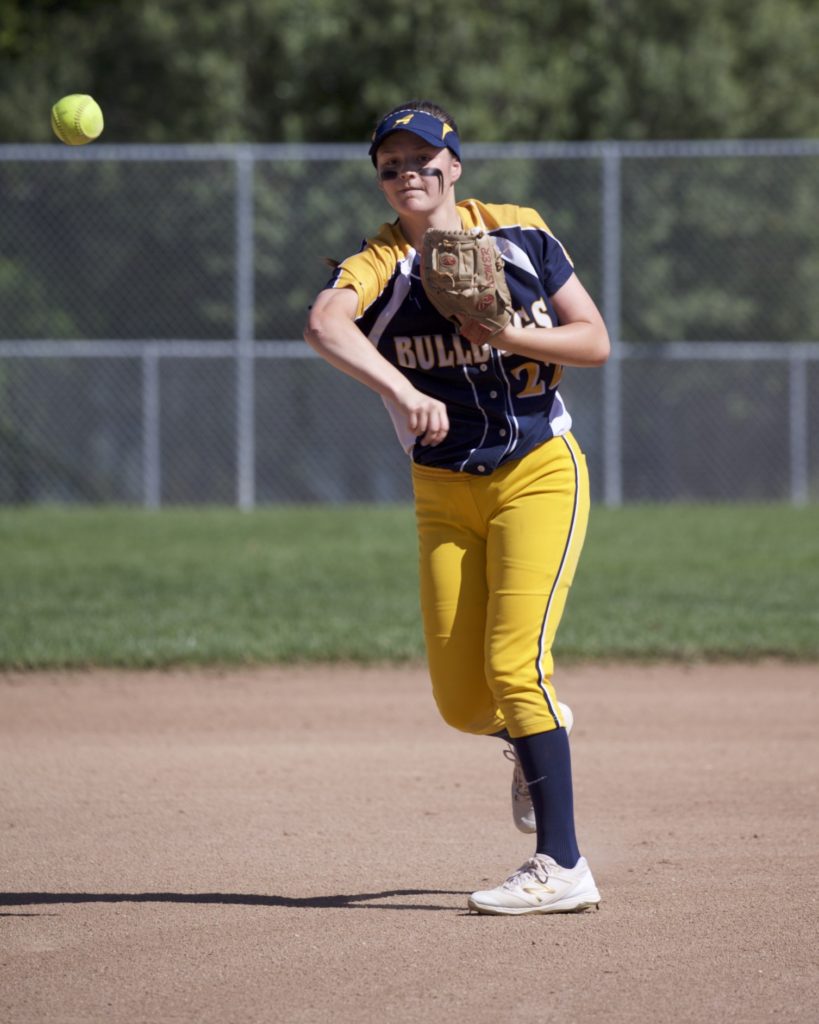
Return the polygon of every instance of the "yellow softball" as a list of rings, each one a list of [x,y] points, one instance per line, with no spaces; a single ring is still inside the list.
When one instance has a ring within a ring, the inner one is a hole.
[[[62,98],[52,107],[51,116],[52,129],[59,140],[68,145],[82,145],[90,142],[99,137],[103,129],[103,116],[101,108],[91,96],[83,94],[71,94]]]

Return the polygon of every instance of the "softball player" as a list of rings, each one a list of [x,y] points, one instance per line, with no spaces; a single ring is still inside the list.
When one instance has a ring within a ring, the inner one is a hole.
[[[445,722],[462,731],[507,739],[514,754],[513,811],[519,829],[536,832],[535,854],[497,888],[471,894],[469,908],[488,914],[519,914],[582,910],[599,903],[600,896],[575,834],[567,711],[558,703],[552,681],[552,646],[584,540],[589,509],[588,477],[584,456],[571,432],[571,418],[557,388],[564,366],[596,366],[608,359],[609,339],[600,314],[575,273],[569,256],[534,209],[455,199],[455,186],[463,171],[457,125],[445,110],[427,101],[409,101],[380,119],[369,148],[379,187],[398,218],[382,226],[360,251],[341,262],[311,308],[304,338],[326,361],[381,394],[411,463],[420,551],[421,603],[433,694]],[[483,346],[466,340],[428,301],[419,274],[419,254],[426,229],[488,229],[500,250],[515,312],[512,323]]]

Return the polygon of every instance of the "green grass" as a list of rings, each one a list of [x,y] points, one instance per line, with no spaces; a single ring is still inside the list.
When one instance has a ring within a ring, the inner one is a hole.
[[[249,514],[227,509],[171,509],[156,513],[126,508],[33,508],[0,510],[0,666],[7,668],[101,665],[137,667],[334,660],[403,660],[423,657],[417,595],[416,545],[412,509],[404,506],[309,506],[268,508]],[[778,505],[634,506],[621,509],[594,508],[586,547],[555,648],[558,659],[740,659],[773,656],[804,660],[819,659],[819,506],[799,509]]]

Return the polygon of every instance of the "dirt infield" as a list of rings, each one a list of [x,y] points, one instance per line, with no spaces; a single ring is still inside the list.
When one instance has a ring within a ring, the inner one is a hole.
[[[568,667],[556,679],[559,694],[576,712],[572,738],[579,837],[604,897],[599,912],[505,919],[467,914],[466,892],[497,883],[531,853],[531,840],[513,829],[508,799],[510,770],[498,741],[461,736],[438,721],[423,668],[281,668],[227,672],[16,674],[0,676],[0,1014],[2,1022],[341,1022],[468,1022],[474,1024],[637,1022],[814,1022],[819,1004],[817,912],[819,666],[762,665],[689,667]]]

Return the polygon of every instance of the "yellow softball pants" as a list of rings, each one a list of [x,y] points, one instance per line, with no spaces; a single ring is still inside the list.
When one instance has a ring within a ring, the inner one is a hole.
[[[504,464],[487,478],[412,464],[420,559],[421,606],[433,693],[440,713],[448,724],[467,733],[490,734],[506,728],[513,738],[545,732],[563,725],[552,681],[553,666],[552,647],[584,541],[589,513],[589,484],[585,457],[571,433],[549,440],[518,461]]]

